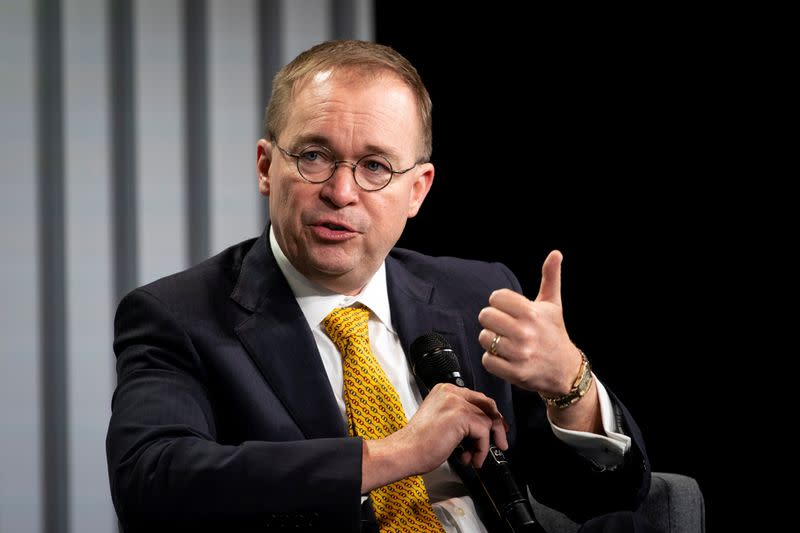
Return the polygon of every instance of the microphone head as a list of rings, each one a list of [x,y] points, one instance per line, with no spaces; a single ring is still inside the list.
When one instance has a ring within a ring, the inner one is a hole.
[[[429,332],[419,337],[410,346],[410,360],[413,372],[429,389],[439,382],[451,382],[457,377],[460,386],[464,386],[460,378],[460,366],[456,356],[447,340],[437,332]]]

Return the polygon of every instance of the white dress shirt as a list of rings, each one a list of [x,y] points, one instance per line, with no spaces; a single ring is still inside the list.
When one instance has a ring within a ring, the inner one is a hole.
[[[270,227],[270,247],[281,271],[287,280],[313,334],[342,417],[347,422],[343,391],[343,373],[342,356],[325,331],[321,321],[334,309],[359,303],[370,309],[369,326],[370,344],[374,355],[397,391],[407,419],[413,417],[422,401],[421,395],[408,364],[398,336],[392,324],[386,281],[385,263],[357,296],[347,296],[332,292],[310,281],[294,268],[279,246]],[[441,466],[423,477],[434,510],[448,533],[487,533],[479,518],[473,502],[460,478],[453,471],[445,461]],[[630,446],[630,437],[618,433],[612,403],[601,383],[595,380],[600,397],[602,423],[607,436],[561,429],[551,424],[555,435],[601,468],[612,468],[622,462],[624,454]]]

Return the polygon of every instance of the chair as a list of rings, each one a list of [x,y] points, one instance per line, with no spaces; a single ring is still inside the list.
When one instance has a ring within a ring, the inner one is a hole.
[[[641,513],[655,526],[667,533],[705,533],[705,508],[703,495],[695,479],[681,474],[658,472],[653,472],[650,491],[637,512]],[[534,514],[548,533],[574,533],[579,526],[561,513],[544,506],[533,500]]]

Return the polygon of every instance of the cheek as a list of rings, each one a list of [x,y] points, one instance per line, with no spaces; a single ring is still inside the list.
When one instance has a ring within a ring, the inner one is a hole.
[[[293,203],[297,203],[296,194],[292,189],[291,184],[282,184],[273,180],[270,192],[269,202],[270,210],[270,217],[281,220],[285,220],[291,217],[298,210],[293,207]]]
[[[377,218],[373,218],[373,223],[381,237],[382,245],[391,248],[399,238],[405,226],[407,219],[408,205],[403,197],[382,204],[376,208]]]

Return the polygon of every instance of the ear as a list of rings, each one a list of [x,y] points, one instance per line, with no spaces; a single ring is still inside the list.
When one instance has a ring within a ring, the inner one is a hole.
[[[269,172],[271,165],[271,156],[272,152],[270,142],[263,138],[257,142],[257,171],[259,191],[262,196],[269,197],[270,193],[270,181]]]
[[[420,208],[432,185],[435,172],[434,164],[430,163],[422,163],[415,171],[416,177],[411,186],[408,212],[407,214],[408,218],[413,218],[418,213]]]

